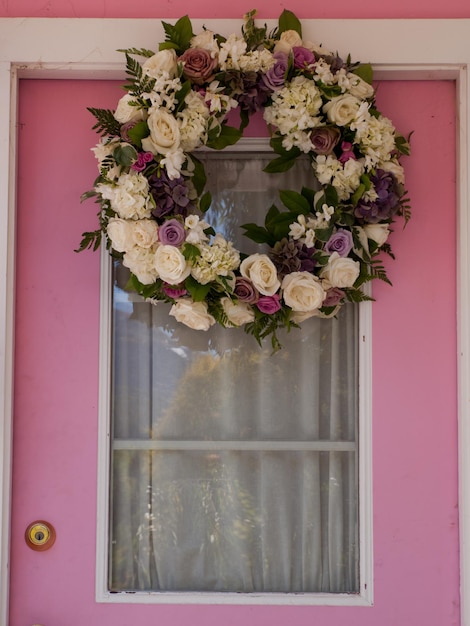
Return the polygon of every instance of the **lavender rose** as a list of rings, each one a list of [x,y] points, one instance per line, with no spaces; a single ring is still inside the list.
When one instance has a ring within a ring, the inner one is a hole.
[[[326,127],[319,127],[312,130],[310,137],[312,144],[313,151],[320,155],[330,155],[338,143],[340,136],[340,132],[338,128],[325,126]]]
[[[179,61],[184,63],[183,73],[186,79],[190,80],[197,85],[201,85],[212,80],[217,66],[217,59],[212,57],[209,51],[201,48],[188,48],[179,59]]]
[[[178,247],[185,241],[185,235],[186,237],[185,229],[182,223],[176,219],[171,219],[166,221],[159,227],[158,231],[159,241],[164,245],[170,245]]]
[[[350,231],[343,229],[338,229],[336,233],[333,234],[325,245],[325,251],[330,254],[337,252],[339,256],[343,257],[347,257],[349,253],[353,247],[353,241],[352,234]]]
[[[259,300],[260,294],[249,279],[241,277],[237,277],[234,289],[234,293],[240,301],[245,302],[249,304],[254,304]]]
[[[288,56],[283,52],[276,52],[273,56],[275,63],[262,77],[262,84],[271,91],[275,91],[281,89],[285,83],[285,78],[288,67]]]
[[[294,67],[297,69],[308,69],[311,65],[315,63],[315,57],[312,51],[302,46],[294,46],[292,50],[293,50],[294,60]]]
[[[276,312],[281,309],[280,299],[278,294],[275,294],[271,296],[261,296],[256,304],[257,308],[262,312],[270,315]]]
[[[344,291],[336,287],[333,287],[326,292],[326,297],[322,304],[322,307],[332,307],[337,305],[341,302],[345,295]]]

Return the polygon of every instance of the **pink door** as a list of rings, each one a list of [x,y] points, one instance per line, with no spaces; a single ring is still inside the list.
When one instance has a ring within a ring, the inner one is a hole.
[[[95,602],[99,309],[99,254],[74,254],[82,231],[93,228],[95,208],[92,201],[80,207],[78,198],[95,177],[95,162],[90,149],[96,140],[87,106],[114,107],[119,91],[112,83],[24,80],[20,91],[18,244],[12,542],[10,626],[123,626],[159,624],[166,626],[218,625],[275,626],[320,624],[324,626],[449,626],[459,624],[459,589],[457,476],[455,230],[454,88],[452,82],[383,83],[379,89],[380,107],[404,134],[414,129],[412,157],[405,164],[414,217],[404,232],[396,232],[392,242],[397,261],[386,263],[393,286],[375,285],[373,310],[374,560],[375,601],[373,607],[329,607],[209,606],[101,604]],[[34,551],[25,544],[24,531],[34,520],[47,520],[54,525],[58,539],[49,551]]]

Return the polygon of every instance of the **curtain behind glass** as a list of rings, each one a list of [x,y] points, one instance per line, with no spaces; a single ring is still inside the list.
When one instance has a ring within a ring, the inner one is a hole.
[[[192,331],[168,316],[169,304],[152,305],[122,291],[126,280],[122,267],[115,270],[113,364],[113,438],[109,589],[114,590],[278,592],[358,592],[357,399],[357,306],[345,306],[336,320],[311,319],[289,333],[279,333],[283,349],[271,356],[270,344],[262,348],[240,329],[211,328],[208,332]],[[246,254],[259,248],[243,239],[238,225],[248,222],[262,223],[267,210],[273,202],[282,209],[276,188],[299,189],[311,180],[307,161],[281,177],[261,173],[267,157],[244,154],[229,158],[209,157],[205,166],[214,204],[206,219]]]

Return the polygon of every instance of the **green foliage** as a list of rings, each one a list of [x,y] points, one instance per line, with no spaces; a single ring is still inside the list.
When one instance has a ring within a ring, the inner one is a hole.
[[[173,48],[180,56],[190,45],[190,41],[194,35],[191,22],[187,15],[181,18],[173,25],[166,22],[162,22],[166,37],[165,43],[161,44],[159,50]]]
[[[358,76],[362,79],[369,84],[372,84],[373,80],[373,69],[371,64],[367,63],[368,64],[360,64],[355,67],[352,71],[352,73]]]
[[[155,55],[154,51],[144,48],[129,48],[125,49],[118,49],[117,51],[128,55],[141,56],[148,58],[149,58]]]
[[[216,131],[212,136],[209,132],[209,139],[206,144],[209,147],[216,150],[221,150],[238,142],[242,136],[242,132],[238,129],[225,124],[223,124],[212,130]]]
[[[202,194],[207,181],[204,165],[198,158],[191,154],[189,157],[193,165],[193,169],[192,182],[195,188],[199,197]]]
[[[196,302],[201,302],[205,300],[211,289],[211,284],[202,285],[198,282],[190,275],[185,281],[185,286],[192,298]]]
[[[74,251],[78,253],[87,249],[91,249],[96,252],[100,246],[102,238],[102,232],[99,228],[99,230],[83,232],[82,238],[79,247]]]
[[[113,158],[115,159],[116,163],[124,167],[129,167],[137,161],[138,156],[137,152],[134,147],[128,144],[120,144],[114,149],[113,154]]]
[[[150,133],[147,123],[144,121],[142,121],[135,124],[135,125],[128,129],[127,133],[129,137],[133,144],[139,148],[143,147],[142,146],[142,139],[148,137]]]
[[[207,192],[203,195],[202,195],[199,201],[199,209],[204,213],[210,208],[212,200],[211,192]]]
[[[113,136],[120,136],[120,129],[121,127],[119,123],[114,117],[114,112],[108,109],[102,109],[90,107],[86,108],[95,118],[97,120],[92,129],[96,131],[99,135],[104,136],[108,135]]]
[[[302,28],[301,24],[299,20],[294,13],[288,10],[284,9],[282,13],[279,18],[279,26],[278,30],[279,34],[289,30],[295,30],[302,38]]]
[[[245,24],[242,28],[242,34],[247,44],[247,50],[255,50],[264,43],[267,37],[267,28],[266,24],[261,29],[255,25],[254,17],[258,11],[255,10],[251,10],[244,16]]]

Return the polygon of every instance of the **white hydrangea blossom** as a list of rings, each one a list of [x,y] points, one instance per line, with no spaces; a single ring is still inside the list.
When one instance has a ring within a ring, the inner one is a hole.
[[[233,270],[237,269],[240,263],[240,256],[238,251],[234,248],[232,243],[227,241],[221,234],[217,234],[214,238],[211,244],[207,243],[203,243],[198,246],[201,253],[201,255],[195,259],[191,272],[192,276],[201,284],[206,284],[217,279],[218,276],[228,276]]]
[[[307,79],[303,76],[294,77],[293,81],[272,95],[272,106],[264,108],[264,118],[267,123],[276,126],[283,136],[283,145],[287,150],[294,145],[299,147],[302,151],[307,152],[311,150],[311,144],[307,139],[307,132],[321,123],[321,118],[318,114],[322,106],[322,100],[320,92],[313,81]]]
[[[364,172],[364,160],[359,160],[349,159],[341,170],[337,171],[332,180],[332,185],[337,189],[339,200],[347,200],[356,190],[360,184],[360,177]]]
[[[240,70],[240,57],[245,54],[247,47],[246,41],[242,38],[232,33],[225,42],[221,44],[219,55],[219,63],[221,71],[226,71],[231,69]]]
[[[245,72],[252,71],[265,73],[276,63],[273,55],[268,49],[263,49],[261,50],[249,51],[249,52],[240,56],[238,63],[240,70]]]
[[[151,214],[151,202],[148,193],[148,179],[140,173],[134,172],[120,175],[115,184],[98,184],[95,189],[101,195],[103,199],[110,201],[111,208],[123,219],[138,219],[149,218]]]
[[[376,118],[370,115],[366,123],[358,124],[354,141],[365,155],[365,161],[366,169],[369,170],[374,167],[380,162],[390,160],[391,154],[395,148],[395,129],[391,121],[387,118],[383,116]]]
[[[155,246],[148,248],[144,248],[136,246],[124,254],[122,262],[124,266],[128,268],[138,279],[141,283],[146,285],[154,283],[158,276],[155,264]]]
[[[186,108],[182,111],[178,112],[177,117],[180,129],[181,150],[189,153],[207,142],[207,121],[210,115],[209,110],[204,101],[204,99],[198,92],[190,91],[185,98]]]

